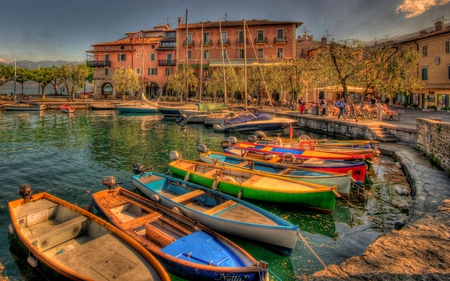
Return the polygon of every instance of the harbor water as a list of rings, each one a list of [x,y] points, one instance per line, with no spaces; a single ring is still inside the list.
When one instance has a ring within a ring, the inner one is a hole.
[[[83,206],[91,203],[91,194],[105,188],[101,183],[104,176],[114,176],[126,189],[135,190],[131,182],[133,163],[138,162],[157,172],[168,173],[169,151],[177,150],[186,159],[198,159],[197,144],[203,144],[212,150],[220,150],[220,143],[228,136],[198,124],[180,126],[172,120],[166,120],[160,115],[138,115],[120,114],[115,111],[78,110],[71,114],[63,113],[58,110],[48,110],[41,112],[14,112],[0,111],[0,184],[1,188],[0,221],[0,261],[5,267],[3,274],[13,280],[47,280],[26,263],[26,253],[16,251],[8,231],[9,217],[7,202],[18,198],[19,185],[29,183],[33,190],[48,192],[72,203]],[[299,226],[301,230],[296,247],[290,257],[281,257],[254,243],[234,237],[229,237],[258,259],[268,262],[272,280],[296,280],[322,269],[325,265],[338,264],[355,255],[360,255],[381,234],[392,231],[395,221],[405,217],[408,213],[393,202],[398,199],[393,191],[394,186],[408,187],[407,181],[393,158],[385,156],[374,159],[369,172],[370,180],[363,188],[354,188],[350,198],[338,200],[334,214],[324,214],[294,206],[252,202]],[[295,129],[295,137],[310,133]],[[233,135],[241,140],[249,135]],[[325,138],[319,135],[312,135],[313,138]],[[184,280],[173,275],[173,280]]]

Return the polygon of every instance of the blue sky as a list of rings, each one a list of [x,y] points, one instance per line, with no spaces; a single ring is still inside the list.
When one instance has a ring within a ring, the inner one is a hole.
[[[188,1],[174,0],[157,1],[153,0],[37,0],[5,0],[0,6],[0,62],[11,63],[15,59],[35,61],[52,60],[82,61],[86,59],[86,50],[91,49],[91,44],[115,40],[124,37],[126,32],[137,31],[168,23],[174,28],[177,24],[177,17],[183,17],[183,23],[188,9],[188,22],[195,22],[225,20],[261,19],[304,22],[297,31],[299,35],[305,30],[317,40],[329,33],[329,40],[358,39],[364,41],[376,40],[381,41],[394,36],[421,30],[431,26],[438,20],[450,16],[450,0],[280,0],[276,1],[268,0],[192,0]]]

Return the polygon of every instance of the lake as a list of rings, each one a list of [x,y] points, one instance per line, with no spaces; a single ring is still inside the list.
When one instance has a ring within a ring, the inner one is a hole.
[[[48,110],[41,112],[14,112],[0,111],[0,183],[2,191],[0,209],[0,261],[5,267],[3,274],[13,280],[45,280],[34,270],[30,269],[25,260],[26,256],[17,255],[7,238],[9,221],[7,202],[18,198],[19,185],[29,183],[33,190],[48,192],[72,203],[83,206],[91,203],[91,193],[107,188],[101,184],[103,176],[113,176],[127,189],[134,190],[131,180],[133,163],[139,162],[157,172],[168,173],[169,151],[176,150],[186,159],[198,159],[197,144],[204,144],[212,150],[220,150],[220,143],[228,136],[196,124],[181,126],[158,115],[134,115],[120,114],[114,111],[77,110],[74,114],[67,114],[57,110]],[[281,257],[252,242],[230,237],[258,259],[268,262],[274,280],[295,280],[323,269],[323,265],[338,264],[355,255],[359,255],[381,234],[391,231],[396,220],[405,217],[405,213],[392,205],[392,185],[407,185],[406,179],[391,157],[383,156],[376,159],[369,172],[372,183],[366,185],[366,189],[355,189],[349,200],[339,200],[333,214],[324,214],[296,207],[262,203],[258,205],[299,226],[302,232],[291,257]],[[295,129],[295,137],[308,133],[314,138],[326,137]],[[245,140],[248,135],[232,135]],[[173,276],[175,280],[183,280]]]

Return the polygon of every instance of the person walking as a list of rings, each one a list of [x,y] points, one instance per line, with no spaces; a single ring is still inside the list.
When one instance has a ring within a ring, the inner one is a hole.
[[[305,105],[301,96],[298,101],[298,107],[300,114],[304,114],[303,113],[305,109]]]
[[[339,110],[338,119],[340,119],[341,115],[345,121],[346,118],[344,114],[344,110],[346,106],[347,108],[347,104],[344,99],[345,98],[341,98],[339,101],[334,104],[334,106],[336,106]]]
[[[320,105],[321,110],[322,108],[322,112],[321,114],[322,116],[326,115],[327,105],[327,101],[325,98],[321,100]]]

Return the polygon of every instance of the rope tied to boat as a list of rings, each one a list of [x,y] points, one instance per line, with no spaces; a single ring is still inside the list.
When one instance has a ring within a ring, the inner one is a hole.
[[[322,265],[325,269],[327,266],[324,262],[319,256],[313,249],[306,240],[301,234],[299,230],[297,233],[297,234],[305,244],[306,246],[316,258]]]

